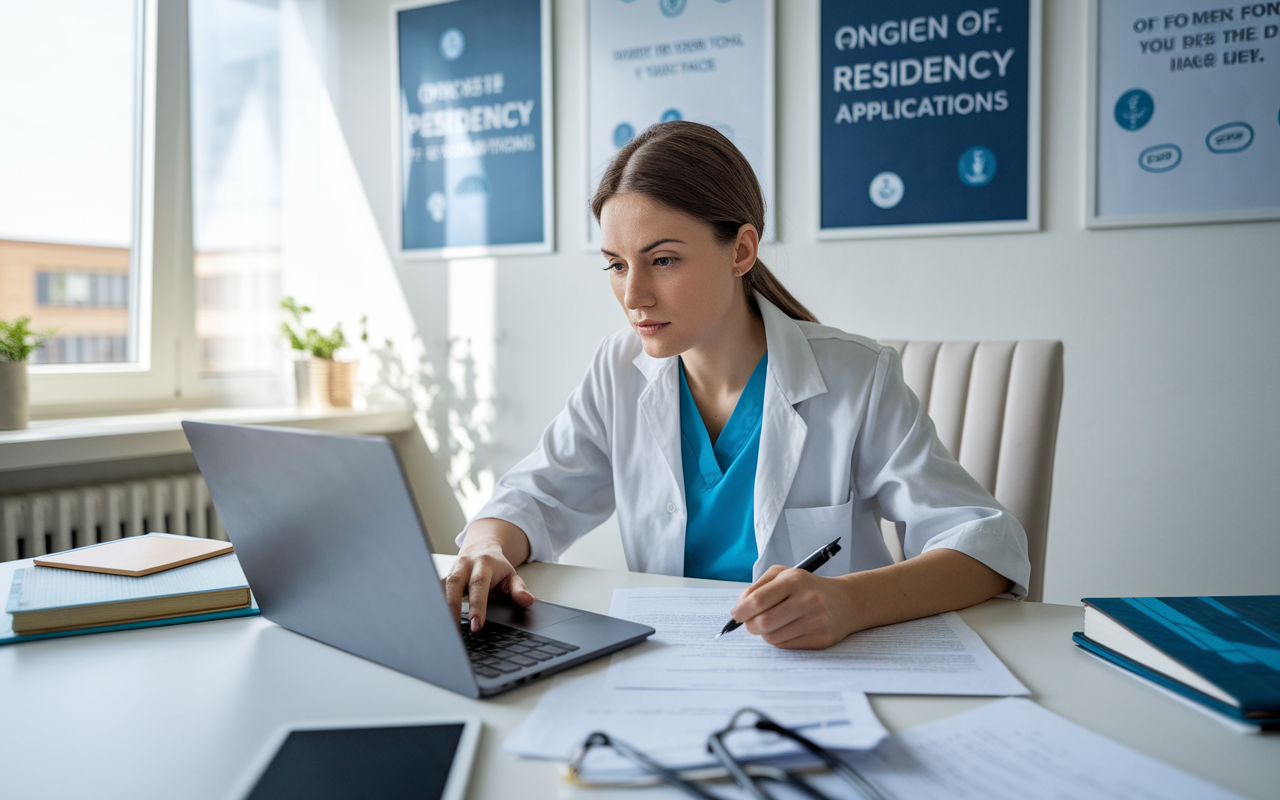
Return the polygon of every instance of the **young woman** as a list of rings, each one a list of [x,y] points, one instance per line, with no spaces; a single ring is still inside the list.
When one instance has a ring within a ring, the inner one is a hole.
[[[968,606],[997,595],[1024,597],[1029,571],[1025,533],[1017,522],[948,454],[904,378],[894,349],[820,324],[756,258],[765,217],[763,197],[750,165],[730,141],[710,127],[677,120],[648,128],[620,151],[606,171],[591,206],[601,225],[606,274],[630,325],[603,341],[581,383],[531,454],[499,480],[493,497],[458,538],[461,555],[444,584],[455,613],[467,592],[473,631],[482,627],[489,593],[505,593],[526,606],[534,601],[514,567],[528,560],[551,561],[616,510],[630,570],[753,582],[730,612],[749,631],[782,648],[824,649],[855,631]],[[843,549],[815,574],[788,567],[836,538]],[[907,560],[894,564],[880,534],[879,515],[896,521]]]

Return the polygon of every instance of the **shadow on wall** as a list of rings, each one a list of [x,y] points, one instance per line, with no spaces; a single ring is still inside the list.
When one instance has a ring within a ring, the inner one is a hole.
[[[491,437],[498,403],[484,389],[492,383],[482,359],[477,357],[472,338],[458,336],[445,339],[432,346],[415,337],[416,359],[409,357],[388,338],[380,347],[370,347],[369,353],[376,365],[376,383],[370,387],[370,403],[396,401],[412,405],[428,444],[438,458],[448,459],[448,483],[461,501],[468,519],[493,491],[495,464],[499,449]]]

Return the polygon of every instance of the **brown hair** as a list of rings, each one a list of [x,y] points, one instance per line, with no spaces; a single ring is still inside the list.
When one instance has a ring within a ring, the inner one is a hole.
[[[753,224],[760,235],[764,233],[765,205],[762,191],[749,163],[729,139],[712,127],[687,121],[671,121],[650,126],[619,150],[605,172],[590,205],[598,221],[605,202],[616,194],[634,192],[711,224],[719,241],[732,242],[743,224]],[[758,292],[793,319],[814,322],[818,319],[785,288],[759,258],[751,269],[742,276],[743,288],[750,307],[757,317],[760,313],[754,292]]]

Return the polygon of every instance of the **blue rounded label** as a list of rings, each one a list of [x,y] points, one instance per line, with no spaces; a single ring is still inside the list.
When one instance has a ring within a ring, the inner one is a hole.
[[[440,50],[442,55],[446,60],[453,61],[460,57],[465,48],[465,38],[460,30],[456,28],[449,28],[441,35],[440,44]]]
[[[889,170],[878,174],[873,178],[868,188],[869,196],[874,205],[882,209],[890,209],[899,204],[903,198],[905,193],[904,183],[899,175]]]
[[[1182,151],[1176,144],[1163,144],[1146,148],[1141,153],[1138,160],[1141,168],[1146,171],[1154,173],[1161,173],[1170,171],[1179,166],[1182,159]]]
[[[963,183],[973,187],[984,186],[992,180],[996,172],[997,162],[995,155],[991,150],[983,146],[974,146],[967,149],[958,161],[958,174]]]
[[[1154,102],[1150,94],[1141,89],[1132,89],[1122,95],[1117,102],[1114,112],[1114,116],[1117,123],[1126,130],[1135,131],[1144,127],[1152,118],[1154,111]]]
[[[634,128],[628,123],[624,122],[617,125],[613,134],[613,142],[616,148],[621,148],[634,138],[635,133]]]
[[[682,120],[683,118],[679,110],[672,107],[664,112],[661,117],[661,121],[664,122]]]
[[[663,14],[668,17],[677,17],[684,11],[687,4],[687,0],[659,0],[659,6]]]
[[[1222,154],[1239,152],[1245,150],[1252,144],[1254,137],[1254,130],[1250,125],[1244,122],[1234,122],[1219,126],[1210,131],[1206,138],[1206,145],[1211,152]]]

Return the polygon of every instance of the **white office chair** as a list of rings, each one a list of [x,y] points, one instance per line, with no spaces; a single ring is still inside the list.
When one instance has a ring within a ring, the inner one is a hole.
[[[905,380],[918,397],[937,428],[939,438],[953,456],[1021,522],[1027,532],[1031,570],[1027,600],[1040,601],[1043,596],[1043,579],[1054,457],[1063,390],[1063,343],[1059,341],[959,342],[887,341],[902,357]],[[891,552],[901,561],[902,551],[894,522],[885,520],[881,527]]]

